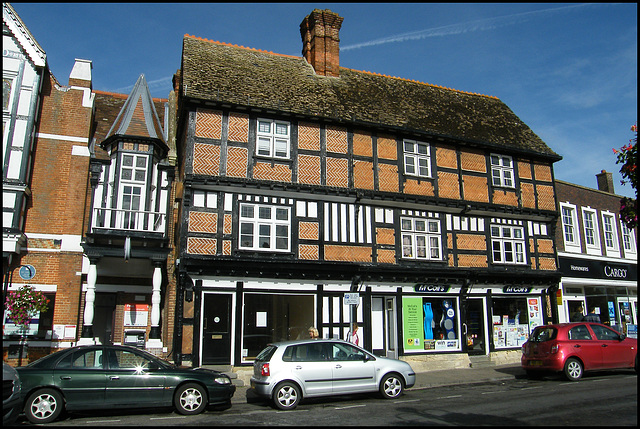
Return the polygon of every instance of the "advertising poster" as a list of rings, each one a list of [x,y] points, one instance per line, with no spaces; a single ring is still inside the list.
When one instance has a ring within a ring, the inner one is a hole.
[[[543,317],[541,307],[540,298],[529,298],[527,299],[529,315],[529,332],[533,331],[534,328],[543,324]]]
[[[423,342],[424,338],[423,323],[422,297],[403,297],[403,332],[404,350],[423,350],[424,347]]]

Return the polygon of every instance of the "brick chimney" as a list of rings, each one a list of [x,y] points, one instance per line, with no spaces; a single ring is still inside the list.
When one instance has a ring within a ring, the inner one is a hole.
[[[600,191],[606,192],[614,194],[614,186],[613,182],[612,173],[605,171],[607,170],[603,170],[598,174],[596,175],[598,187]]]
[[[339,31],[344,18],[333,12],[328,9],[325,10],[315,9],[312,13],[305,17],[300,26],[300,30],[303,43],[302,55],[306,60],[314,69],[316,74],[326,76],[339,77]]]

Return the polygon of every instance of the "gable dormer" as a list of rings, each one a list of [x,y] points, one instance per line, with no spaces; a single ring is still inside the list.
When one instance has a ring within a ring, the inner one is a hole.
[[[108,114],[96,119],[102,121],[113,121],[103,140],[98,142],[92,168],[94,190],[92,231],[97,233],[101,230],[119,233],[165,233],[165,221],[171,170],[168,164],[164,162],[169,150],[164,131],[144,75],[140,75],[135,85],[114,119]],[[98,160],[99,154],[106,155],[104,160]],[[100,130],[96,129],[96,134],[99,139]],[[104,106],[97,105],[97,110]],[[117,94],[112,94],[114,100]]]

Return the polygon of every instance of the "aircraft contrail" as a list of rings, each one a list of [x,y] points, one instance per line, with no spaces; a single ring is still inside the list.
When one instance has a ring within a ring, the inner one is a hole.
[[[417,40],[432,37],[455,35],[472,32],[490,30],[505,26],[512,25],[535,16],[587,6],[591,4],[577,4],[568,6],[514,14],[492,18],[482,19],[463,23],[453,24],[386,37],[366,42],[341,47],[340,50],[344,51],[379,45],[388,43],[401,42],[412,40]]]

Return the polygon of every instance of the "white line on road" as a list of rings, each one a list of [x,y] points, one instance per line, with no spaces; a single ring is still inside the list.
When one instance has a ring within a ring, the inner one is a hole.
[[[421,400],[419,399],[412,399],[414,400],[409,400],[395,401],[392,403],[396,404],[405,403],[418,402]]]
[[[501,391],[491,391],[487,392],[483,392],[481,393],[482,395],[493,394],[502,394],[505,392]]]
[[[439,399],[443,399],[458,398],[462,396],[463,395],[450,395],[452,396],[447,396],[436,398]]]
[[[364,407],[367,405],[363,404],[361,405],[356,405],[341,407],[335,407],[334,409],[336,410],[347,409],[359,407]]]
[[[92,424],[109,423],[115,422],[119,422],[122,420],[99,420],[97,421],[87,421],[86,424],[88,425]]]
[[[172,419],[183,419],[187,417],[185,416],[172,416],[170,417],[160,417],[150,418],[150,420],[165,420]]]

